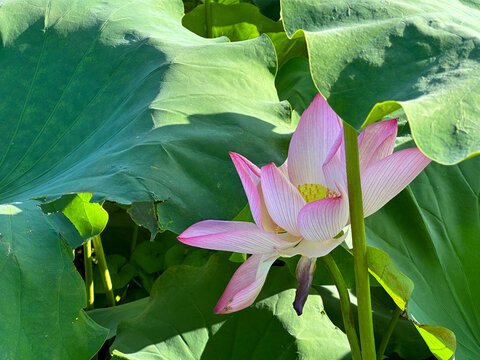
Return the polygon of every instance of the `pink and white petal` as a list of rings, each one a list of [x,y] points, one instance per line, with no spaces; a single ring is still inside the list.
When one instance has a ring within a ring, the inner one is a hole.
[[[225,314],[241,310],[251,305],[259,294],[264,283],[270,267],[277,258],[277,254],[267,254],[263,255],[253,255],[246,260],[237,270],[234,274],[213,311],[218,314]]]
[[[397,134],[397,118],[385,121],[377,122],[369,125],[363,130],[359,137],[359,149],[360,171],[361,174],[373,164],[391,154],[393,151]]]
[[[277,232],[278,232],[279,228],[280,228],[273,220],[270,216],[266,207],[265,200],[264,202],[263,192],[261,188],[261,184],[259,184],[258,188],[258,192],[259,192],[262,204],[262,224],[264,229],[268,231]],[[285,161],[279,168],[279,169],[285,176],[288,180],[288,175],[287,160],[285,160]]]
[[[260,181],[260,169],[244,157],[236,153],[231,152],[229,153],[234,164],[243,186],[247,197],[252,215],[257,225],[264,228],[262,218],[262,200],[258,190],[258,186]]]
[[[307,257],[321,257],[326,255],[338,246],[346,239],[348,235],[348,231],[347,231],[337,239],[333,238],[325,241],[309,241],[305,239],[300,242],[297,246],[288,248],[282,251],[280,255],[283,256],[292,256],[300,254]]]
[[[288,159],[286,159],[283,164],[279,167],[279,169],[288,179],[288,163],[287,165]]]
[[[402,190],[432,161],[424,155],[416,148],[411,148],[400,151],[390,155],[370,166],[362,176],[362,191],[365,217],[374,213],[382,207]]]
[[[261,229],[255,224],[247,222],[206,220],[195,224],[191,226],[178,236],[178,240],[185,244],[197,247],[209,249],[238,252],[242,253],[257,254],[271,253],[283,248],[291,246],[291,243],[283,240],[274,234],[268,232]]]
[[[321,184],[333,190],[338,190],[336,187],[336,183],[340,184],[345,188],[347,187],[346,176],[346,169],[345,158],[344,143],[343,130],[339,134],[335,143],[327,157],[322,167],[325,179],[325,183]]]
[[[279,227],[273,220],[268,212],[265,202],[261,185],[261,181],[257,186],[258,193],[260,197],[261,205],[261,226],[264,230],[277,233],[279,228]]]
[[[322,170],[322,166],[330,150],[338,136],[339,131],[343,131],[341,121],[337,114],[332,110],[321,94],[318,94],[309,106],[303,113],[291,140],[288,155],[288,171],[291,182],[296,186],[306,184],[324,184],[324,178]]]
[[[237,169],[238,169],[237,165],[239,165],[245,169],[250,177],[258,182],[260,177],[260,169],[254,164],[246,158],[243,156],[237,153],[233,152],[229,152],[229,154]]]
[[[305,239],[315,242],[326,241],[339,234],[348,222],[349,214],[348,198],[346,193],[342,186],[337,183],[337,187],[340,191],[340,196],[333,198],[327,198],[311,202],[304,207],[300,212],[298,218],[298,226],[301,233]]]
[[[305,201],[296,187],[292,185],[285,175],[272,163],[261,168],[261,182],[264,199],[268,212],[276,224],[288,232],[296,236],[300,236],[297,224],[297,218],[300,211],[305,205]]]

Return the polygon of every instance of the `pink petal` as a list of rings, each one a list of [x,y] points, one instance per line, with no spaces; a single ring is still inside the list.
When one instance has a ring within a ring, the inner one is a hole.
[[[373,164],[391,154],[392,154],[397,133],[397,118],[385,121],[378,122],[368,125],[359,136],[359,149],[360,171],[361,174]]]
[[[297,225],[297,218],[299,212],[305,204],[305,201],[296,187],[292,185],[284,174],[272,163],[261,168],[261,182],[265,203],[269,213],[275,223],[288,232],[296,236],[300,235]]]
[[[281,252],[281,255],[286,256],[292,256],[300,254],[307,257],[321,257],[326,255],[343,242],[348,234],[347,230],[343,235],[336,239],[334,238],[324,241],[314,241],[302,240],[299,244],[294,247],[291,247]]]
[[[237,171],[242,183],[247,197],[252,215],[257,225],[267,230],[270,230],[276,227],[269,215],[266,209],[261,192],[259,182],[260,184],[260,169],[244,157],[236,153],[230,152],[230,155]]]
[[[244,309],[252,304],[260,292],[270,268],[277,257],[273,254],[265,255],[253,255],[246,260],[237,270],[231,279],[215,308],[214,312],[218,314],[222,313],[224,314],[233,312]]]
[[[271,253],[283,248],[291,246],[291,243],[283,240],[274,234],[268,232],[261,229],[255,224],[247,222],[206,220],[195,224],[191,226],[178,236],[178,240],[189,245],[202,248],[253,254]]]
[[[298,218],[298,223],[299,229],[304,238],[310,241],[327,241],[340,233],[347,223],[349,215],[348,199],[344,189],[339,183],[337,187],[340,191],[340,196],[333,198],[327,198],[311,202],[304,207],[300,212]]]
[[[416,148],[412,148],[397,152],[382,159],[369,167],[362,176],[362,191],[364,207],[364,217],[368,216],[377,211],[401,191],[432,161],[424,155]]]
[[[288,179],[288,164],[287,166],[288,159],[286,159],[283,164],[279,167],[279,169]]]
[[[237,169],[238,169],[238,166],[242,167],[249,177],[258,182],[260,178],[260,169],[246,158],[243,156],[237,153],[231,152],[229,152],[229,154]]]
[[[265,202],[262,189],[261,182],[257,185],[257,190],[260,198],[261,204],[261,227],[265,230],[271,232],[277,232],[277,231],[279,227],[273,220],[268,212]]]
[[[323,185],[333,190],[336,190],[336,183],[341,184],[345,189],[347,185],[346,178],[346,172],[345,155],[344,142],[343,131],[340,131],[335,142],[322,167],[323,173],[324,173],[325,181]]]
[[[290,143],[288,155],[288,171],[291,182],[296,186],[306,184],[324,184],[324,176],[322,170],[322,166],[337,138],[339,131],[342,131],[341,120],[330,107],[322,95],[318,94],[307,109],[303,113]]]

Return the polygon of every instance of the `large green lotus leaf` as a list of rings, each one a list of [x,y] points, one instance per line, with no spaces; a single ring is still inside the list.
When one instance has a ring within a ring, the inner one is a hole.
[[[310,295],[302,316],[298,317],[292,307],[296,283],[286,267],[280,268],[276,267],[272,268],[259,298],[253,306],[239,312],[227,315],[213,315],[213,309],[233,272],[239,266],[227,260],[229,254],[215,254],[204,267],[179,266],[170,268],[158,278],[151,292],[150,301],[143,312],[136,317],[119,323],[116,339],[111,349],[118,358],[139,360],[156,358],[169,359],[317,359],[344,359],[350,352],[346,335],[333,325],[323,310],[321,298],[315,294]]]
[[[408,315],[419,323],[446,327],[455,333],[457,345],[456,355],[457,359],[475,359],[480,352],[480,302],[480,287],[476,276],[480,271],[480,264],[478,260],[478,251],[480,228],[479,197],[480,189],[480,179],[477,172],[480,167],[480,158],[476,157],[453,167],[446,167],[435,164],[429,165],[409,187],[378,212],[366,219],[367,240],[370,244],[387,252],[396,266],[415,283],[415,287],[407,305]],[[449,334],[445,333],[443,347],[442,353],[448,352],[451,341],[448,341]],[[427,328],[423,329],[433,334],[438,330]]]
[[[259,164],[285,157],[289,129],[289,106],[279,103],[273,82],[276,63],[274,50],[269,40],[263,37],[247,42],[230,43],[225,39],[201,39],[181,26],[182,6],[180,1],[160,1],[148,0],[133,3],[125,1],[74,3],[66,1],[37,1],[37,6],[21,1],[6,2],[0,9],[0,29],[4,45],[0,50],[0,84],[2,127],[0,134],[0,197],[3,201],[24,199],[44,195],[53,197],[72,192],[94,193],[93,200],[107,199],[122,203],[156,200],[160,223],[178,232],[200,217],[223,218],[233,217],[244,204],[242,190],[228,155],[229,150],[243,153]]]
[[[374,108],[367,121],[374,121],[401,107],[409,119],[412,134],[418,147],[428,156],[440,163],[454,164],[480,151],[480,54],[480,6],[475,2],[448,0],[404,0],[380,4],[376,0],[348,1],[281,0],[282,16],[287,33],[291,36],[300,28],[305,32],[311,64],[312,76],[318,88],[336,112],[346,121],[358,128],[365,120],[376,103],[387,102]]]
[[[0,359],[87,359],[96,353],[106,338],[107,331],[90,320],[81,309],[86,303],[84,283],[72,264],[73,257],[71,246],[78,246],[83,241],[78,233],[72,232],[72,226],[62,214],[45,215],[33,200],[26,203],[0,204],[0,267],[2,276],[0,283],[0,309]]]
[[[181,26],[182,1],[164,0],[125,1],[9,0],[0,4],[0,203],[23,202],[29,210],[35,206],[28,199],[42,197],[51,200],[72,193],[93,194],[92,202],[107,199],[119,203],[150,202],[156,206],[155,215],[161,225],[178,232],[201,218],[232,218],[243,206],[246,199],[228,154],[229,150],[243,153],[258,164],[283,160],[290,131],[288,105],[279,102],[274,85],[275,51],[266,36],[246,42],[230,43],[225,39],[202,39]],[[16,216],[15,232],[8,221],[1,221],[0,232],[4,239],[14,239],[12,250],[27,255],[20,272],[18,263],[8,258],[2,271],[13,276],[2,276],[2,319],[17,314],[14,321],[7,320],[8,331],[2,331],[1,342],[9,347],[1,350],[1,354],[20,349],[38,353],[38,357],[84,359],[94,355],[102,339],[93,335],[104,332],[78,311],[85,305],[84,290],[81,281],[54,281],[75,275],[69,252],[41,230],[44,222],[62,214],[43,215],[36,207],[35,217],[23,211]],[[53,329],[44,336],[22,336],[23,332],[39,330],[40,325]],[[84,222],[85,236],[102,221],[95,218],[90,227]],[[75,233],[75,228],[68,222],[57,227]],[[73,248],[83,241],[78,234],[75,241],[65,240]],[[81,328],[72,326],[71,314],[76,314]],[[23,286],[33,282],[36,290],[25,291]],[[29,312],[24,316],[19,316],[16,308]],[[40,295],[47,300],[35,302]],[[70,214],[78,214],[78,207]]]

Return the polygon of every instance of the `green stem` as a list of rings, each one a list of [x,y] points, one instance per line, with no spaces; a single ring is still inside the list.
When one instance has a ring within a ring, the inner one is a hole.
[[[91,239],[83,244],[84,259],[85,273],[85,284],[86,288],[87,300],[86,310],[90,310],[94,308],[94,291],[92,259],[92,244]]]
[[[391,336],[396,326],[397,322],[399,318],[402,313],[402,311],[400,308],[396,307],[397,308],[393,311],[391,320],[385,333],[383,336],[382,340],[377,352],[377,360],[382,360],[385,351],[389,342]]]
[[[212,7],[211,0],[205,0],[205,19],[206,33],[206,37],[208,38],[212,38]]]
[[[348,124],[344,122],[344,128],[346,167],[351,225],[356,287],[358,306],[358,313],[360,336],[360,340],[363,360],[376,360],[373,326],[371,299],[367,258],[362,196],[359,161],[358,143],[356,130]]]
[[[362,358],[358,337],[356,331],[348,290],[345,281],[334,259],[331,254],[329,254],[321,258],[335,284],[339,294],[341,310],[346,333],[350,346],[353,360],[361,360]]]
[[[115,306],[115,300],[114,296],[112,283],[107,264],[101,240],[100,235],[98,235],[93,238],[93,244],[102,280],[105,290],[107,301],[108,306]]]

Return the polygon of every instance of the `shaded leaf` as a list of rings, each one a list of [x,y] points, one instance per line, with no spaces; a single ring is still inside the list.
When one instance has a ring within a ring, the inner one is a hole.
[[[212,37],[217,37],[226,36],[232,41],[238,41],[252,39],[257,37],[264,33],[283,31],[283,27],[281,22],[274,21],[262,15],[257,7],[251,4],[245,3],[239,3],[228,5],[213,2],[211,5],[212,11]],[[205,12],[205,5],[199,5],[192,11],[184,16],[182,22],[184,26],[198,35],[206,37]]]
[[[301,115],[311,103],[318,92],[311,77],[310,72],[308,59],[301,57],[296,57],[291,59],[281,68],[277,74],[275,82],[279,97],[282,100],[287,100],[291,104],[293,112],[291,121],[297,125]]]
[[[284,159],[290,131],[288,105],[279,102],[274,85],[276,62],[274,48],[266,37],[233,44],[223,39],[203,39],[185,29],[181,24],[183,8],[180,0],[147,0],[140,2],[125,0],[97,0],[74,2],[67,0],[11,0],[0,4],[0,118],[0,204],[23,202],[29,210],[37,204],[28,199],[42,197],[48,201],[58,199],[64,194],[83,193],[93,194],[92,202],[105,200],[125,204],[140,202],[154,202],[160,226],[178,232],[201,218],[232,218],[246,204],[243,192],[228,156],[228,150],[240,152],[259,164]],[[26,259],[21,272],[16,261],[6,261],[2,270],[7,275],[0,282],[3,293],[2,319],[15,314],[15,321],[6,320],[9,334],[2,355],[21,349],[32,354],[12,354],[13,359],[37,357],[83,359],[92,357],[102,342],[104,331],[79,312],[84,305],[84,288],[71,263],[71,249],[65,251],[51,232],[42,233],[43,223],[57,214],[45,216],[38,209],[30,221],[24,212],[14,232],[7,221],[1,223],[0,232],[6,240],[30,230],[13,249]],[[61,227],[68,235],[68,244],[78,246],[83,240],[79,237],[73,238],[74,227],[64,222]],[[51,337],[22,334],[47,322]],[[99,218],[84,224],[84,237],[96,231]],[[31,314],[20,318],[16,309],[27,309]],[[72,325],[71,314],[79,318],[77,327]],[[87,203],[84,201],[73,209],[75,214]],[[58,308],[54,299],[62,299],[62,306]],[[26,301],[17,294],[29,294]],[[33,301],[40,293],[44,300]],[[72,281],[52,281],[64,277]],[[24,289],[31,281],[33,290]]]
[[[313,293],[304,307],[304,315],[298,318],[292,307],[295,283],[286,269],[273,268],[267,279],[265,286],[255,305],[242,311],[227,315],[213,315],[213,309],[236,266],[227,260],[226,256],[216,253],[206,265],[200,268],[181,266],[170,268],[157,280],[152,290],[151,299],[144,312],[135,318],[120,323],[117,332],[117,337],[111,348],[116,356],[123,359],[145,359],[157,356],[166,359],[246,359],[271,359],[312,358],[342,359],[350,353],[346,336],[333,325],[324,313],[321,298]]]
[[[9,359],[88,359],[99,350],[108,332],[88,318],[82,309],[86,304],[86,297],[83,282],[72,263],[72,249],[62,240],[70,234],[59,231],[59,222],[69,222],[62,214],[44,215],[36,202],[31,201],[24,203],[0,204],[0,266],[2,277],[0,284],[0,306],[1,310],[0,333],[0,353],[2,358]]]
[[[111,339],[116,335],[117,327],[120,321],[128,319],[133,318],[144,311],[149,301],[148,297],[138,300],[134,301],[124,304],[106,308],[96,309],[86,312],[95,322],[99,324],[103,327],[108,329],[109,331],[107,339]]]
[[[164,269],[164,255],[168,248],[164,242],[158,241],[146,241],[138,244],[131,256],[131,262],[144,271],[149,274],[152,274],[161,270]]]
[[[151,202],[135,202],[128,208],[127,212],[138,226],[141,226],[150,231],[151,236],[150,239],[153,240],[158,232],[159,231],[158,224],[158,220],[156,212],[155,204]]]
[[[281,21],[275,21],[261,14],[256,6],[248,3],[243,3],[236,1],[229,3],[220,1],[211,3],[212,19],[212,37],[217,37],[226,36],[232,41],[241,41],[256,38],[262,34],[267,34],[274,45],[277,57],[278,69],[291,58],[301,56],[307,57],[307,50],[304,36],[300,32],[296,34],[290,39],[285,32]],[[185,15],[182,21],[185,27],[203,37],[207,37],[206,28],[205,5],[199,5],[192,11]],[[275,2],[279,5],[279,1]]]
[[[283,30],[279,32],[275,32],[267,33],[268,36],[273,43],[274,44],[277,56],[278,66],[279,69],[289,60],[296,57],[308,57],[307,48],[304,35],[300,32],[295,33],[290,39]]]
[[[107,255],[106,260],[112,283],[112,289],[115,290],[120,289],[126,286],[129,282],[135,275],[135,267],[126,261],[128,260],[122,256],[117,254]],[[100,293],[105,293],[105,291],[100,273],[98,265],[93,268],[94,286],[95,292]]]
[[[280,0],[253,0],[256,6],[257,5],[260,10],[262,14],[274,20],[278,20],[280,16]]]

